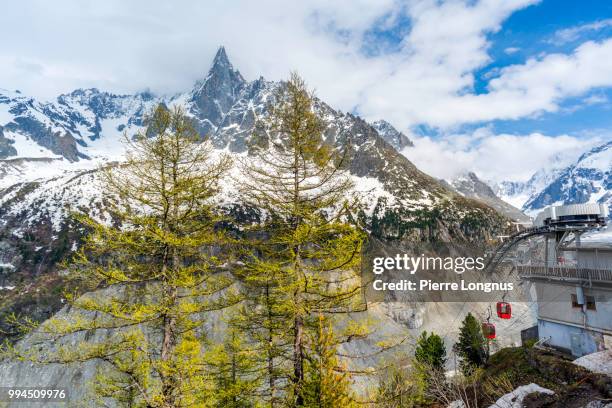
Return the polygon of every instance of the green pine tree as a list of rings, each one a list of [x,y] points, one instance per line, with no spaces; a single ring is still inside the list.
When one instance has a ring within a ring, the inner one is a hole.
[[[431,388],[445,383],[445,377],[444,366],[446,362],[446,349],[442,338],[432,332],[429,336],[425,330],[418,339],[415,351],[414,366],[414,377],[419,378],[421,383],[425,385],[424,395],[427,395],[427,390]]]
[[[446,348],[441,337],[432,332],[429,336],[425,330],[418,339],[415,351],[415,357],[416,361],[429,367],[436,370],[443,370],[446,362]]]
[[[480,324],[472,314],[469,312],[463,321],[460,329],[459,340],[455,345],[455,350],[461,359],[461,366],[464,373],[469,374],[473,368],[483,366],[486,362],[488,357],[487,348],[487,342],[482,333]]]
[[[82,296],[67,295],[72,313],[58,315],[41,326],[40,332],[52,337],[57,348],[50,353],[38,354],[30,350],[13,350],[22,357],[42,363],[58,362],[65,363],[98,360],[101,366],[93,386],[99,399],[111,398],[120,405],[134,407],[205,407],[214,405],[213,385],[204,358],[205,333],[201,332],[203,312],[224,307],[235,300],[229,288],[232,280],[218,270],[222,260],[212,254],[211,248],[223,246],[228,238],[219,229],[214,200],[219,188],[219,179],[231,165],[227,158],[212,159],[210,143],[204,142],[180,108],[170,110],[160,106],[149,119],[147,131],[128,139],[127,162],[102,170],[104,187],[115,200],[108,203],[112,221],[105,224],[83,215],[78,217],[91,232],[69,268],[73,277],[81,284],[81,290],[102,289]],[[77,339],[77,344],[71,344],[70,338]],[[222,293],[226,296],[211,296]]]

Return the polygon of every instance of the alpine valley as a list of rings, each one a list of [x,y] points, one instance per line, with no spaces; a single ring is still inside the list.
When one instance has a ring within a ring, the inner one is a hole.
[[[104,222],[113,222],[105,209],[110,198],[101,188],[98,167],[120,161],[124,153],[122,138],[143,129],[145,116],[160,104],[183,106],[203,137],[210,138],[217,151],[246,160],[252,155],[254,145],[265,147],[266,133],[257,123],[266,116],[275,90],[284,84],[260,78],[249,82],[230,64],[224,48],[220,48],[207,75],[188,92],[162,98],[148,93],[117,95],[93,89],[79,89],[49,102],[41,102],[15,91],[0,90],[0,323],[0,334],[12,330],[4,317],[15,312],[41,322],[55,313],[71,313],[62,298],[65,275],[61,265],[81,243],[83,230],[71,216],[72,211],[83,211]],[[453,185],[438,180],[422,172],[398,151],[413,144],[407,137],[385,121],[370,123],[353,114],[339,112],[320,100],[316,100],[315,108],[326,124],[324,135],[328,143],[339,148],[348,147],[348,170],[354,183],[350,198],[359,202],[356,218],[370,235],[365,255],[375,245],[391,245],[395,247],[415,242],[426,243],[453,242],[485,247],[512,227],[510,220],[521,213],[498,199],[489,187],[473,177]],[[371,302],[367,318],[384,323],[370,345],[390,336],[398,337],[428,329],[449,335],[460,323],[455,305],[432,303],[421,305],[389,298],[382,302]],[[224,183],[219,205],[238,219],[257,221],[260,212],[245,207],[235,192],[235,182],[242,176],[236,167]],[[18,381],[22,385],[35,378],[34,369],[28,364],[17,362],[0,362],[0,383]],[[44,375],[78,387],[80,376],[92,376],[92,367],[84,364],[81,368],[47,367]],[[518,318],[499,345],[518,343],[520,330],[533,325],[533,313],[529,313],[528,306],[517,305]],[[350,346],[357,354],[368,354],[368,342],[360,341]],[[567,181],[582,171],[574,167],[558,176]],[[581,163],[593,163],[598,152],[594,152]],[[445,334],[445,340],[450,348],[454,340]],[[609,168],[604,182],[610,188]],[[479,194],[468,192],[477,187]]]

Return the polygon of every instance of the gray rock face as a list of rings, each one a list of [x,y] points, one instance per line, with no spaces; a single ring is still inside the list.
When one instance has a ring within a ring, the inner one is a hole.
[[[532,211],[538,210],[553,204],[579,204],[593,202],[605,204],[612,210],[612,141],[594,148],[582,155],[575,163],[560,171],[556,178],[542,190],[530,198],[524,205],[524,209]]]
[[[451,181],[450,186],[464,196],[479,200],[491,206],[501,213],[514,220],[521,222],[529,222],[530,218],[520,210],[500,199],[489,185],[478,178],[476,174],[471,171],[466,174],[458,177]]]
[[[401,302],[386,302],[381,304],[381,308],[385,311],[385,314],[398,323],[406,326],[411,329],[419,329],[423,325],[424,319],[424,315],[426,308],[424,304],[413,304]]]
[[[214,59],[212,67],[207,77],[204,80],[197,82],[191,95],[190,102],[192,102],[191,111],[198,123],[200,132],[204,135],[212,135],[223,121],[225,116],[236,102],[245,86],[246,82],[238,71],[234,69],[232,65],[229,61],[224,47],[220,47]]]
[[[397,150],[400,151],[406,147],[413,147],[414,145],[412,141],[405,135],[401,132],[396,129],[389,123],[383,120],[378,120],[380,121],[373,122],[372,125],[377,131],[381,137]]]
[[[0,360],[0,387],[47,387],[55,389],[66,389],[69,396],[68,406],[75,405],[94,407],[102,406],[109,407],[117,406],[112,400],[106,400],[104,405],[95,402],[92,387],[97,372],[111,369],[103,360],[93,360],[82,363],[66,364],[41,364],[28,361]],[[377,343],[383,341],[398,342],[411,333],[405,324],[395,322],[375,308],[371,311],[360,312],[338,318],[334,324],[338,329],[344,328],[351,321],[362,322],[374,322],[373,333],[371,337],[342,344],[342,353],[353,356],[365,356],[376,355],[376,358],[363,358],[347,359],[346,363],[354,369],[365,370],[370,367],[376,367],[379,363],[375,352],[380,349]],[[29,352],[36,351],[36,355],[45,358],[51,358],[59,347],[76,347],[84,342],[91,344],[101,343],[117,332],[104,329],[87,331],[56,338],[46,334],[44,329],[47,321],[41,328],[29,335],[17,344],[17,349]],[[227,328],[226,323],[230,309],[224,311],[214,311],[201,314],[196,318],[203,323],[198,329],[201,334],[205,334],[207,339],[216,342],[224,342]],[[90,312],[79,311],[66,305],[54,318],[72,321],[88,314],[93,318],[98,317]],[[85,297],[111,297],[124,296],[125,292],[122,288],[113,287],[86,294]],[[356,379],[357,390],[362,392],[375,385],[376,376],[363,376]],[[147,327],[141,327],[147,338],[151,347],[161,343],[160,333]],[[410,351],[411,346],[407,342],[384,354],[388,358],[405,354]],[[47,407],[65,407],[55,402],[48,402],[36,406]],[[9,403],[7,407],[21,407],[20,403]]]
[[[5,126],[6,130],[20,133],[24,133],[30,136],[32,140],[36,142],[41,146],[46,148],[57,155],[64,156],[67,160],[72,162],[88,158],[88,157],[78,151],[75,138],[69,132],[54,131],[49,127],[45,127],[43,123],[33,118],[24,116],[15,118],[14,121]]]
[[[280,84],[266,81],[262,78],[259,79],[245,85],[241,88],[241,92],[237,95],[234,103],[226,112],[220,123],[214,129],[214,131],[211,135],[214,145],[220,148],[228,147],[231,152],[245,152],[248,148],[248,144],[255,131],[257,120],[266,115],[268,106],[271,100],[272,95]]]
[[[2,126],[0,126],[0,159],[4,159],[10,156],[15,156],[17,153],[16,149],[13,147],[14,141],[7,139],[4,135]]]
[[[479,179],[474,172],[468,172],[465,176],[459,177],[453,180],[452,184],[454,188],[458,191],[462,193],[468,193],[472,195],[476,198],[493,198],[497,197],[490,186]]]

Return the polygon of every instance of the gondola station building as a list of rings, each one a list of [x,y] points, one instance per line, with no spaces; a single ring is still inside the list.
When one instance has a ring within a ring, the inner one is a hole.
[[[608,225],[608,208],[603,205],[593,204],[581,204],[546,208],[534,221],[534,227],[543,231],[539,240],[541,250],[516,266],[522,279],[533,283],[537,300],[537,329],[540,343],[572,354],[577,357],[612,348],[612,227]]]

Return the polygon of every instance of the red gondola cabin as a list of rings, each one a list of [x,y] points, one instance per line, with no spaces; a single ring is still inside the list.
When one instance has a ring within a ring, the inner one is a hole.
[[[510,303],[504,302],[497,302],[497,314],[499,318],[504,319],[510,319],[511,317],[511,307]]]
[[[494,339],[496,338],[496,334],[495,325],[491,323],[485,322],[486,323],[482,323],[482,331],[484,336],[488,339]]]

